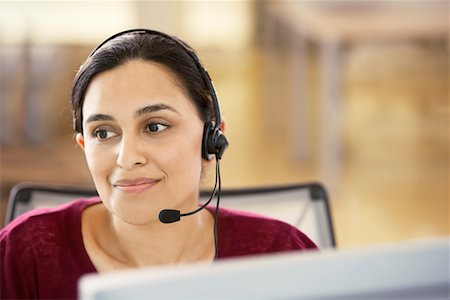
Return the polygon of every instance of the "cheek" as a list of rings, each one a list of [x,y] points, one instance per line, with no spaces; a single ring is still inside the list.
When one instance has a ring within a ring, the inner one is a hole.
[[[106,178],[108,171],[111,167],[112,161],[113,161],[109,152],[110,151],[103,151],[94,145],[86,145],[85,152],[86,159],[90,172],[97,187],[99,190],[99,184]]]
[[[202,160],[201,157],[201,136],[197,136],[190,138],[183,138],[181,143],[176,147],[173,147],[170,151],[168,158],[171,162],[170,164],[174,169],[180,173],[191,174],[190,177],[197,173],[200,177]],[[193,178],[185,178],[189,180]]]
[[[201,146],[202,138],[201,134],[193,136],[192,134],[187,137],[184,136],[177,139],[178,143],[173,143],[171,147],[167,147],[164,156],[164,162],[160,160],[161,166],[168,175],[171,185],[183,190],[192,197],[197,194],[200,186],[202,169]]]

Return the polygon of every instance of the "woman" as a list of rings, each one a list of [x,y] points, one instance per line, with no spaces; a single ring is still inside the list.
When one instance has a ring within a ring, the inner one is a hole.
[[[99,196],[91,199],[81,199],[55,209],[42,209],[23,215],[0,231],[1,257],[1,298],[76,298],[77,281],[83,274],[162,265],[195,262],[211,262],[216,259],[247,255],[316,248],[315,244],[296,228],[279,221],[247,213],[226,209],[219,209],[215,219],[215,208],[198,209],[199,188],[203,170],[215,164],[210,156],[216,156],[216,168],[227,144],[222,132],[225,126],[220,117],[220,111],[214,89],[207,74],[190,47],[176,38],[151,30],[132,30],[113,36],[96,48],[80,69],[75,79],[72,96],[76,142],[83,150]],[[157,217],[168,209],[195,213],[171,224],[163,223],[165,217]]]

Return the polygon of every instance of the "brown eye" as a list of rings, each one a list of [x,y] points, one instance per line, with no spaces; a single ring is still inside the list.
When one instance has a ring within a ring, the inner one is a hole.
[[[168,126],[160,123],[151,123],[147,125],[147,130],[150,132],[159,132],[164,130],[168,128]]]
[[[108,134],[106,130],[100,130],[96,132],[96,134],[97,138],[102,139],[106,139],[108,135],[106,134]]]
[[[116,134],[113,132],[115,131],[104,129],[96,129],[91,135],[99,140],[106,140],[115,136]]]

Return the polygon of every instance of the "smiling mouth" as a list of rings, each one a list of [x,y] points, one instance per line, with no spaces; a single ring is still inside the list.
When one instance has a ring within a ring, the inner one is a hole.
[[[114,187],[119,190],[126,193],[137,194],[141,193],[151,188],[159,182],[161,180],[149,179],[135,179],[131,180],[120,180],[113,184]]]

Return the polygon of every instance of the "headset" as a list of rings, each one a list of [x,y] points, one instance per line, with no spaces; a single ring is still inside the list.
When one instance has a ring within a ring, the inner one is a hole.
[[[159,214],[159,220],[163,223],[171,223],[179,221],[181,217],[192,215],[202,210],[210,203],[216,192],[218,184],[216,209],[214,223],[215,257],[218,257],[217,227],[218,211],[221,189],[220,166],[220,161],[229,144],[228,140],[221,130],[222,120],[219,100],[213,83],[205,67],[201,64],[200,60],[194,51],[182,41],[175,37],[155,30],[145,29],[130,29],[118,33],[111,36],[98,45],[90,54],[88,58],[94,56],[97,51],[110,41],[127,34],[147,34],[162,37],[174,42],[184,50],[192,59],[200,73],[210,93],[214,112],[215,121],[207,121],[204,126],[202,141],[202,157],[207,160],[216,159],[216,178],[214,188],[208,201],[204,204],[195,210],[187,213],[180,213],[180,211],[171,209],[164,209]],[[74,116],[74,130],[78,130],[81,126]]]

